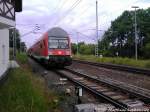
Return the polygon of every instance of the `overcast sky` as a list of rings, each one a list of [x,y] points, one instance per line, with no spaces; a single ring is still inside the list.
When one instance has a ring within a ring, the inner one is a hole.
[[[26,43],[28,47],[32,45],[41,35],[49,29],[53,27],[57,26],[61,27],[69,33],[71,38],[72,42],[76,42],[77,40],[77,34],[80,42],[81,41],[90,42],[94,43],[95,35],[95,31],[94,31],[96,22],[95,21],[95,11],[96,7],[95,5],[96,0],[23,0],[23,12],[19,13],[17,13],[16,20],[17,28],[19,29],[22,36],[21,39]],[[99,25],[99,29],[104,31],[99,32],[100,38],[106,29],[110,26],[111,21],[112,21],[120,15],[121,15],[123,11],[128,10],[133,10],[130,6],[136,5],[140,7],[145,9],[149,7],[150,7],[150,0],[98,0],[98,9]],[[34,34],[29,32],[33,30],[36,26],[40,26],[40,31],[37,32],[39,33]],[[82,32],[80,33],[76,34],[78,33],[76,32]]]

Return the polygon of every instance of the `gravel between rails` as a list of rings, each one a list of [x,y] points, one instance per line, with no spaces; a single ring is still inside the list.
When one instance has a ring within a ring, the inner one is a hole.
[[[56,84],[60,83],[60,78],[62,78],[62,77],[54,72],[52,68],[52,70],[49,70],[44,67],[30,58],[28,58],[28,62],[29,62],[31,68],[35,74],[35,75],[44,77],[45,81],[45,82],[48,86],[51,91],[54,91],[58,93],[58,94],[62,92],[62,91],[64,92],[66,88],[70,88],[72,92],[72,95],[71,96],[66,98],[64,102],[63,101],[61,105],[62,107],[64,112],[71,112],[72,110],[72,105],[76,104],[77,100],[77,98],[75,94],[75,85],[72,83],[68,81],[67,80],[67,84],[63,86],[62,85],[58,85]],[[105,103],[105,101],[97,99],[97,97],[93,96],[94,95],[89,92],[83,89],[83,97],[81,99],[83,104],[84,103],[94,103],[98,104],[101,103]]]
[[[91,75],[92,73],[93,76],[102,77],[106,79],[111,79],[119,81],[125,83],[139,87],[150,90],[150,77],[145,75],[140,75],[126,72],[120,71],[109,69],[104,68],[100,67],[92,66],[93,65],[84,64],[76,62],[73,62],[73,64],[67,68],[75,69],[79,71],[80,72],[85,73],[89,75]]]

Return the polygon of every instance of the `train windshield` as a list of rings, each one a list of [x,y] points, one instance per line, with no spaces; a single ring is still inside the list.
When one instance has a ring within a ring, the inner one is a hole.
[[[65,49],[69,48],[69,43],[67,39],[49,39],[49,48],[54,48]]]

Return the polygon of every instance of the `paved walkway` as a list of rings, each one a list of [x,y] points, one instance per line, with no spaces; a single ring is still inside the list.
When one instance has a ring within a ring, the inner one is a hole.
[[[11,60],[10,63],[10,68],[16,68],[20,67],[18,63],[14,60]]]

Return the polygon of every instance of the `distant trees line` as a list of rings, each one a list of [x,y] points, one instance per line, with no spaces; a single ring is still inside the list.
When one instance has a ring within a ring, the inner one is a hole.
[[[101,40],[99,40],[99,53],[105,56],[113,57],[119,55],[117,56],[124,57],[128,57],[133,58],[135,55],[135,45],[134,26],[134,11],[124,11],[122,15],[112,22],[110,27],[105,33]],[[150,8],[146,9],[141,9],[137,10],[137,22],[138,40],[138,54],[140,58],[150,58]],[[95,48],[93,44],[85,44],[84,42],[80,42],[82,43],[79,43],[79,53],[82,54],[94,54],[95,51],[94,50]],[[76,50],[77,46],[76,44],[72,44],[72,47],[73,53],[76,53],[77,49]]]
[[[78,47],[78,52],[79,54],[92,55],[93,54],[94,56],[95,50],[95,45],[93,44],[87,44],[83,42],[79,42],[78,45],[74,43],[72,43],[72,52],[73,54],[77,54],[77,49]]]

